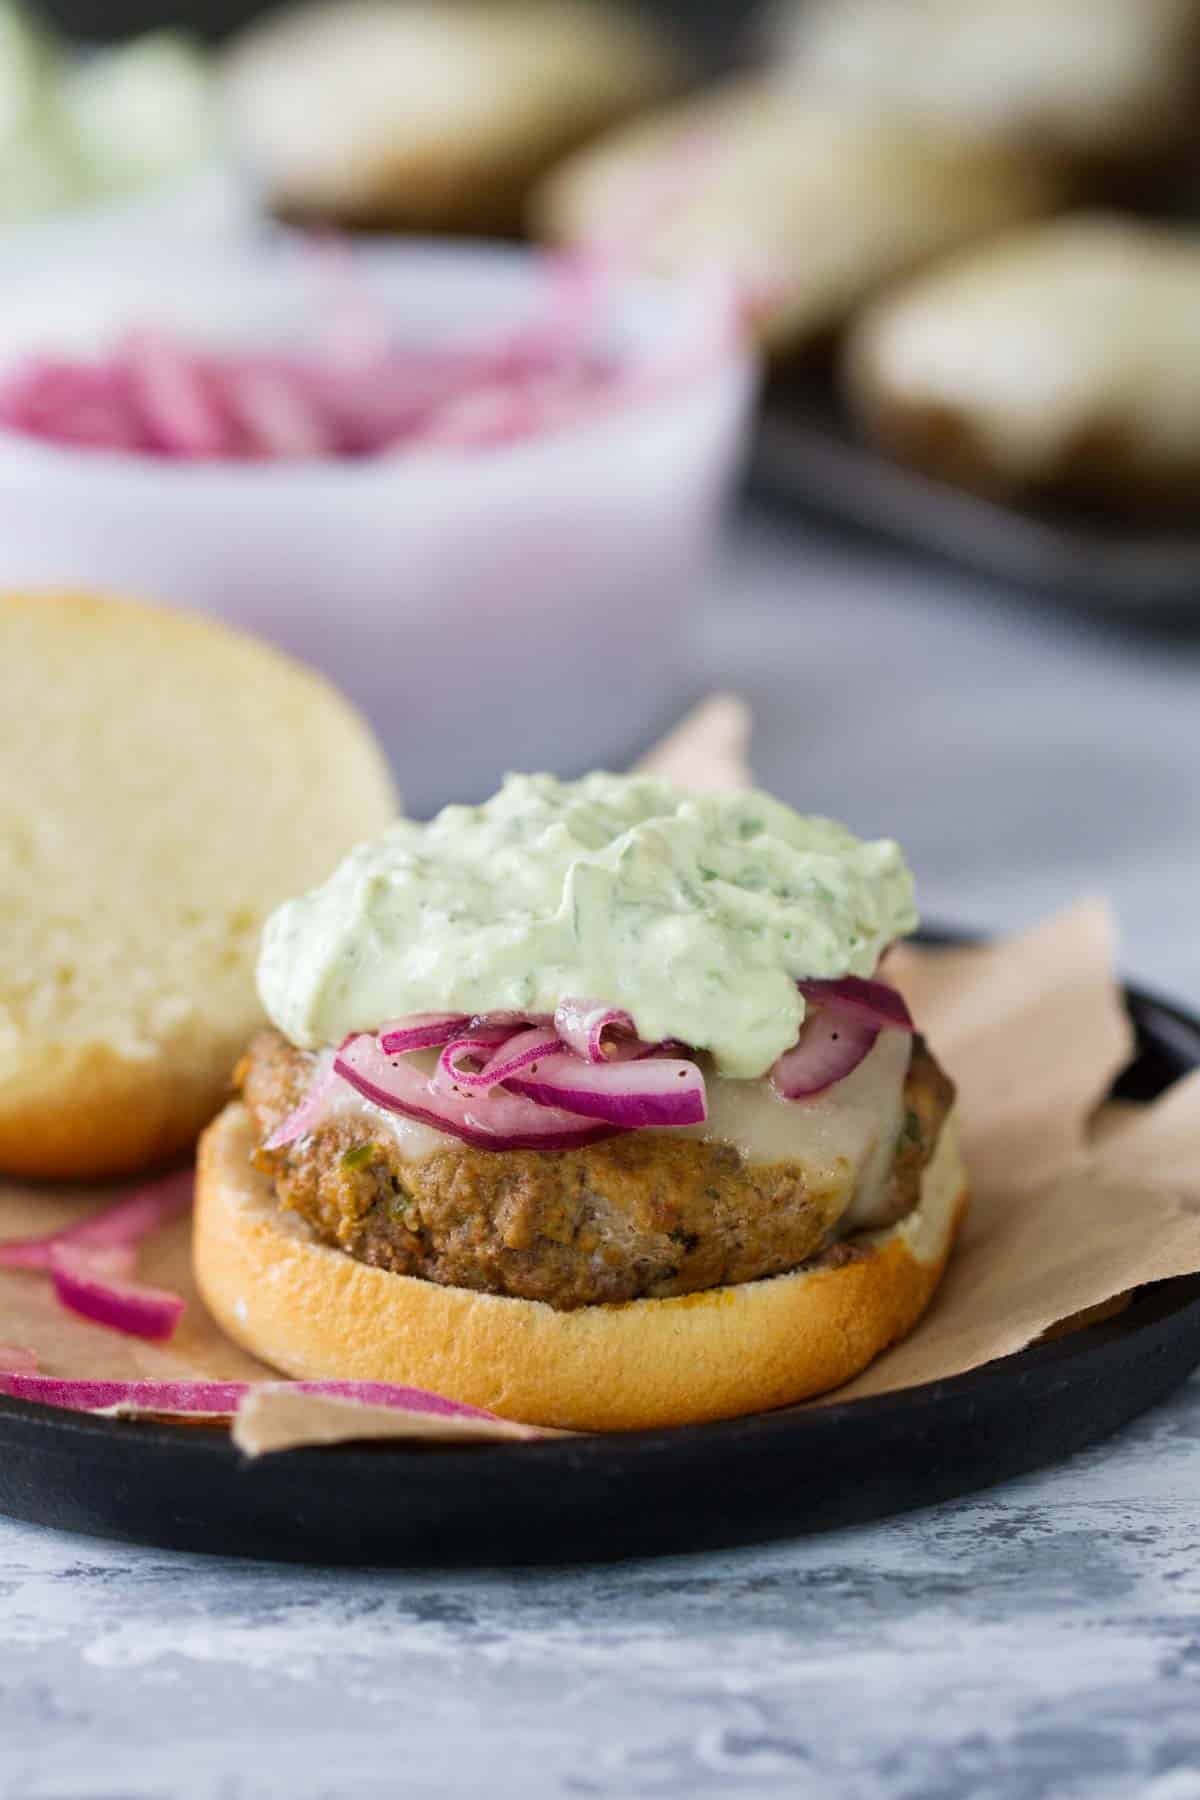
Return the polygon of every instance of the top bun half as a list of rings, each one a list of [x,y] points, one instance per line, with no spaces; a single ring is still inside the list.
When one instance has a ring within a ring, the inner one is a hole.
[[[109,596],[71,593],[0,595],[0,1171],[37,1178],[96,1179],[139,1171],[182,1152],[223,1102],[234,1060],[262,1016],[253,976],[262,922],[278,902],[323,878],[353,843],[380,830],[395,813],[396,799],[386,763],[365,722],[324,679],[252,637],[206,619]]]

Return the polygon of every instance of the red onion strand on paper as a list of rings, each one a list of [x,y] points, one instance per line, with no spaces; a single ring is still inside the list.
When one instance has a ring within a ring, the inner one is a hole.
[[[131,1281],[120,1267],[114,1269],[109,1259],[112,1254],[59,1245],[52,1254],[50,1273],[58,1300],[69,1310],[124,1334],[162,1342],[171,1337],[185,1308],[181,1296]]]
[[[245,1398],[254,1392],[277,1391],[332,1398],[363,1406],[377,1406],[446,1418],[500,1422],[496,1414],[419,1389],[371,1381],[331,1380],[245,1383],[241,1382],[75,1379],[36,1374],[36,1360],[28,1352],[0,1350],[0,1392],[10,1397],[78,1411],[109,1413],[148,1413],[216,1419],[233,1418]]]
[[[171,1336],[185,1307],[179,1296],[132,1281],[137,1245],[147,1234],[189,1211],[193,1199],[194,1171],[188,1168],[142,1188],[127,1197],[59,1231],[36,1237],[0,1242],[0,1266],[49,1273],[60,1304],[79,1315],[129,1335],[160,1342]]]
[[[92,1249],[133,1248],[145,1236],[162,1225],[187,1213],[192,1205],[195,1171],[189,1167],[135,1190],[131,1195],[54,1233],[22,1239],[0,1241],[0,1266],[49,1269],[55,1247],[62,1245]]]

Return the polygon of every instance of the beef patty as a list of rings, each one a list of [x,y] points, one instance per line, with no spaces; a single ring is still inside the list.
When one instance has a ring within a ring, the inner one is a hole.
[[[642,1130],[569,1151],[486,1151],[453,1142],[420,1162],[405,1161],[386,1131],[372,1136],[370,1117],[334,1116],[284,1150],[255,1152],[256,1165],[273,1177],[281,1203],[304,1217],[321,1238],[367,1264],[449,1285],[548,1303],[558,1309],[676,1295],[783,1273],[824,1249],[849,1198],[844,1185],[822,1192],[799,1162],[748,1162],[732,1144]],[[896,1219],[911,1211],[953,1097],[953,1086],[917,1036],[904,1084],[904,1117],[886,1197],[886,1217]],[[271,1030],[258,1034],[239,1068],[238,1079],[261,1145],[301,1099],[313,1076],[313,1059]]]

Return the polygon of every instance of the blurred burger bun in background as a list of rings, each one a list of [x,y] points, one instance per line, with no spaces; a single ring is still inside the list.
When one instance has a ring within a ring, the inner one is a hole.
[[[0,924],[0,1171],[36,1178],[91,1179],[133,1172],[181,1153],[222,1103],[235,1059],[261,1016],[253,979],[261,922],[276,903],[320,879],[358,839],[377,832],[395,813],[395,798],[385,762],[360,717],[323,679],[257,640],[187,614],[96,594],[0,595]]]
[[[691,159],[692,179],[684,167],[658,217],[644,224],[635,247],[638,265],[657,273],[678,273],[717,263],[736,271],[751,289],[762,336],[774,350],[793,350],[839,326],[854,306],[883,282],[940,251],[1052,209],[1063,197],[1056,174],[1008,149],[971,142],[918,119],[839,105],[748,76],[638,118],[584,148],[553,171],[532,196],[528,220],[534,233],[559,245],[602,244],[670,172],[671,163]]]
[[[1200,500],[1200,368],[1195,353],[1200,312],[1200,236],[1116,215],[1080,214],[1006,234],[947,260],[872,304],[854,321],[846,341],[843,372],[848,403],[868,438],[884,451],[937,477],[1004,498],[1085,502],[1136,513],[1193,512]]]
[[[965,135],[1087,165],[1109,166],[1155,158],[1196,140],[1196,108],[1200,95],[1200,0],[787,0],[775,9],[767,44],[795,85],[871,109],[900,109],[936,120]]]
[[[518,229],[525,197],[533,181],[558,158],[613,121],[669,94],[683,82],[684,61],[671,38],[641,13],[598,0],[319,0],[271,14],[243,35],[231,52],[225,87],[233,133],[274,210],[292,219],[433,232],[509,233]]]

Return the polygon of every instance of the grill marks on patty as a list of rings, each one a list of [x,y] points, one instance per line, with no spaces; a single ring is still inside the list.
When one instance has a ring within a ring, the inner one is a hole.
[[[301,1214],[322,1238],[367,1264],[445,1284],[547,1303],[559,1309],[682,1294],[786,1272],[821,1251],[851,1196],[843,1183],[825,1191],[812,1187],[799,1162],[750,1163],[731,1145],[644,1131],[568,1151],[485,1151],[454,1143],[418,1163],[405,1163],[385,1132],[369,1139],[366,1120],[351,1115],[331,1118],[316,1131],[279,1152],[256,1151],[256,1164],[273,1177],[281,1204]],[[887,1199],[888,1217],[903,1217],[917,1201],[921,1178],[953,1099],[953,1086],[917,1037],[904,1087],[905,1113]],[[312,1076],[312,1058],[271,1030],[254,1039],[237,1075],[261,1144],[300,1100]]]

